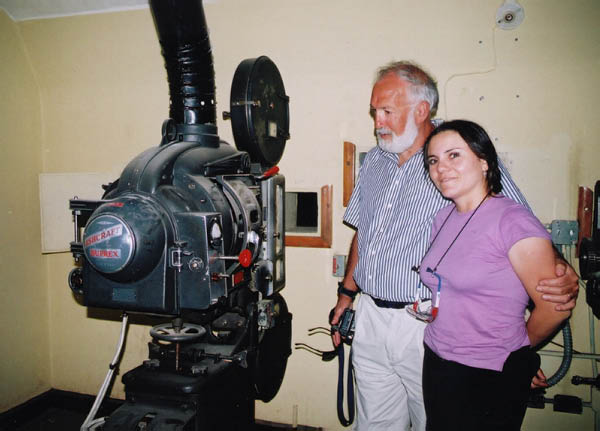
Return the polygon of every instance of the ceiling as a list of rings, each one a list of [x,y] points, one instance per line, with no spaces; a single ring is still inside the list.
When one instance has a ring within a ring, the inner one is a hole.
[[[14,21],[22,21],[34,19],[54,18],[67,16],[119,11],[141,9],[149,8],[148,4],[149,0],[0,0],[0,8],[4,10]],[[217,3],[218,0],[198,0],[206,4]]]
[[[0,0],[0,8],[4,9],[9,16],[15,21],[21,21],[33,19],[50,18],[75,15],[148,8],[148,0]]]

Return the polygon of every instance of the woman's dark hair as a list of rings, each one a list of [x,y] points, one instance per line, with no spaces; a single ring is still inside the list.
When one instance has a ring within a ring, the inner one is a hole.
[[[486,161],[488,166],[486,177],[488,187],[488,191],[496,194],[502,192],[501,175],[499,167],[497,154],[489,136],[483,128],[477,124],[473,122],[465,120],[455,120],[443,123],[432,132],[425,142],[423,151],[425,168],[429,171],[429,166],[427,162],[428,156],[428,150],[431,139],[438,134],[448,131],[452,131],[458,133],[477,157]]]

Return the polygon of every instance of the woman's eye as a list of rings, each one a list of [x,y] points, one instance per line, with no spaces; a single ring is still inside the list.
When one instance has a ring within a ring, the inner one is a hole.
[[[431,158],[427,160],[428,165],[434,165],[437,161],[436,159],[432,158]]]
[[[449,154],[449,158],[452,159],[453,159],[459,156],[459,153],[457,152],[452,152]]]

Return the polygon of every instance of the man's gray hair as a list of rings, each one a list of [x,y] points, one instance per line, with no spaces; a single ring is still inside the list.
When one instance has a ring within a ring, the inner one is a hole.
[[[394,73],[400,78],[410,83],[410,91],[414,102],[426,101],[429,105],[430,109],[430,117],[434,116],[437,110],[439,98],[436,81],[420,66],[412,62],[406,61],[392,62],[378,69],[376,77],[376,82],[378,82],[386,75],[390,73]]]

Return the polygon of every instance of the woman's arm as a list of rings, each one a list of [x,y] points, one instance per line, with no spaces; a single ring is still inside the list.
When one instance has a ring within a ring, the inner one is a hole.
[[[553,302],[558,310],[571,310],[575,308],[579,287],[579,278],[573,268],[555,252],[555,269],[551,277],[546,279],[542,279],[538,285],[538,290],[543,293],[544,300]],[[503,194],[531,211],[531,209],[523,194],[510,176],[510,174],[499,158],[498,163],[501,174],[501,180],[503,187]]]
[[[542,293],[535,290],[541,280],[555,277],[555,254],[550,241],[544,238],[529,237],[518,241],[510,248],[508,256],[512,266],[535,305],[527,322],[527,331],[532,347],[544,341],[560,324],[564,320],[570,316],[571,311],[557,311],[553,303],[542,300]]]

